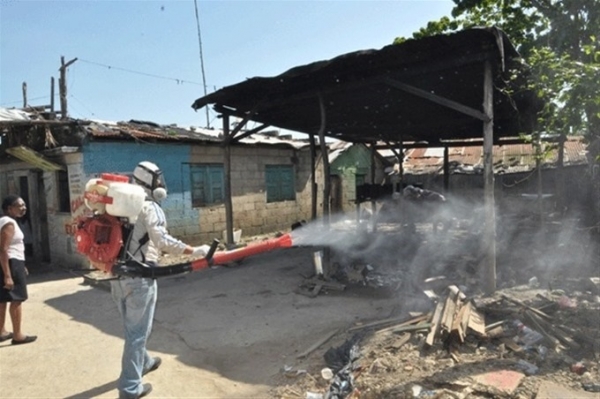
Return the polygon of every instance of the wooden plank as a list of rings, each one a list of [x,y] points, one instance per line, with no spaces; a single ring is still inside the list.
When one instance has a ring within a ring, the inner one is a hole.
[[[298,359],[304,358],[324,344],[340,332],[340,329],[335,330],[329,334],[324,336],[316,343],[309,348],[308,349],[297,356]]]
[[[517,299],[506,296],[508,295],[502,294],[501,297],[506,300],[513,303],[523,307],[533,312],[537,315],[542,317],[547,320],[551,320],[553,318],[552,317],[541,311],[532,307]]]
[[[430,317],[430,313],[408,320],[407,321],[405,317],[401,318],[400,317],[392,318],[376,321],[362,325],[353,327],[347,330],[350,332],[353,331],[372,327],[376,327],[400,321],[401,323],[395,326],[398,327],[405,325],[414,324],[426,320]]]
[[[465,331],[461,329],[461,324],[465,313],[468,312],[468,308],[467,305],[461,306],[460,305],[460,309],[456,312],[456,315],[453,320],[451,329],[451,333],[455,333],[462,344],[464,341],[464,337]]]
[[[431,323],[423,323],[423,322],[416,325],[411,325],[399,327],[390,327],[390,331],[394,333],[414,332],[417,331],[428,329],[431,327]]]
[[[445,302],[444,309],[440,325],[441,330],[445,331],[449,333],[452,327],[452,322],[454,318],[454,314],[456,310],[456,296],[455,291],[451,290],[447,297]]]
[[[443,302],[438,302],[435,309],[433,316],[431,320],[432,326],[428,335],[425,341],[427,345],[432,346],[435,338],[438,333],[443,310],[444,306]]]
[[[391,347],[395,349],[399,349],[410,340],[412,334],[408,332],[406,332],[400,336],[396,341],[391,344]]]
[[[485,321],[484,315],[476,310],[471,310],[470,317],[468,323],[468,328],[474,331],[482,336],[486,336],[486,332]]]

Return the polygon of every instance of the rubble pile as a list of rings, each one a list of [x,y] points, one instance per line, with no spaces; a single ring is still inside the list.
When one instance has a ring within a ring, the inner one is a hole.
[[[326,399],[359,398],[368,399],[391,398],[513,398],[527,399],[600,398],[600,277],[559,281],[546,288],[541,288],[535,278],[527,285],[504,289],[489,297],[478,296],[468,297],[466,288],[450,285],[424,290],[425,295],[431,300],[430,311],[353,325],[330,339],[352,341],[353,359],[343,366],[329,364],[322,350],[314,350],[305,369],[284,373],[273,397]]]

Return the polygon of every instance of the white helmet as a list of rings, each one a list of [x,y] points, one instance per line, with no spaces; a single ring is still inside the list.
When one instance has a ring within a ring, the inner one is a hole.
[[[167,197],[167,191],[166,184],[164,180],[162,172],[156,164],[148,161],[143,161],[138,164],[134,170],[133,175],[135,183],[147,189],[155,201],[159,202],[163,200]]]

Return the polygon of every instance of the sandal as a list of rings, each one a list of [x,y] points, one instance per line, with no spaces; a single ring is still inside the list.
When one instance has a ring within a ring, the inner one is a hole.
[[[7,333],[6,335],[2,336],[0,336],[0,342],[3,342],[12,338],[13,338],[13,333]]]
[[[33,342],[37,339],[37,336],[27,336],[22,340],[18,340],[18,341],[13,339],[11,342],[12,345],[16,345],[25,344]]]

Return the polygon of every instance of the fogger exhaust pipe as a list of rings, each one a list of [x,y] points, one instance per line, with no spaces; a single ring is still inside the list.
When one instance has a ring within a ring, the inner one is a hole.
[[[113,268],[112,273],[119,276],[138,277],[145,277],[154,278],[180,274],[200,270],[208,267],[212,265],[220,265],[243,259],[247,257],[256,255],[281,248],[288,248],[293,246],[292,239],[290,234],[286,234],[279,237],[260,242],[250,244],[244,247],[229,251],[215,252],[219,241],[214,240],[206,257],[190,262],[161,267],[149,267],[137,261],[130,261],[123,264],[118,264]]]

